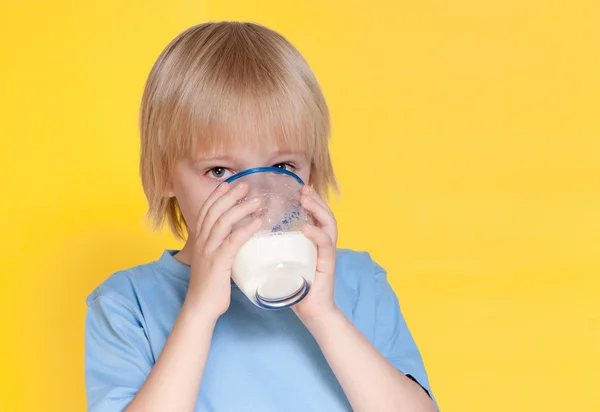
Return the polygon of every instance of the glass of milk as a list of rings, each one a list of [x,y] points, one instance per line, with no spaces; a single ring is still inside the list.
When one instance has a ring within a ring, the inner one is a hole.
[[[245,224],[255,217],[260,217],[263,222],[262,229],[242,246],[233,263],[232,272],[233,281],[254,304],[265,309],[279,309],[291,306],[303,299],[307,294],[314,279],[317,255],[316,245],[301,232],[301,226],[306,222],[313,223],[313,218],[300,204],[300,191],[304,183],[300,177],[287,170],[271,167],[262,167],[242,171],[232,176],[226,181],[231,184],[245,181],[249,186],[249,194],[242,201],[255,197],[261,198],[261,207],[257,212],[239,222],[233,229]]]

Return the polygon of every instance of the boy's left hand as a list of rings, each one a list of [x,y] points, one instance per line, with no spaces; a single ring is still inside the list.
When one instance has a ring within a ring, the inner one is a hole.
[[[317,264],[315,277],[308,295],[300,302],[293,306],[293,310],[304,323],[329,315],[337,310],[334,300],[334,282],[336,262],[337,222],[332,212],[326,204],[310,186],[305,185],[302,190],[301,202],[303,207],[313,215],[316,225],[304,224],[302,228],[304,235],[313,241],[317,247]]]

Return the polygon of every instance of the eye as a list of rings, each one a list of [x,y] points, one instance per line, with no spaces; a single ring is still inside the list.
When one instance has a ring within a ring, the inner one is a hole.
[[[294,167],[292,164],[285,162],[281,163],[279,163],[272,166],[275,168],[279,168],[285,170],[291,171],[295,168]]]
[[[218,180],[225,180],[230,177],[233,173],[228,169],[224,167],[214,167],[209,170],[208,169],[207,175],[211,178]]]

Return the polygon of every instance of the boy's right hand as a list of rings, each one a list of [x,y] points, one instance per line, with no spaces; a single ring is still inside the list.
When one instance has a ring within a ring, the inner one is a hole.
[[[258,210],[261,199],[253,198],[238,204],[239,200],[248,194],[248,184],[240,183],[232,187],[226,183],[222,183],[207,199],[200,210],[194,234],[194,249],[192,255],[190,281],[186,301],[196,307],[198,311],[215,322],[229,307],[231,295],[231,272],[234,259],[242,245],[254,235],[261,227],[262,223],[260,219],[256,219],[232,232],[232,227],[245,217]]]

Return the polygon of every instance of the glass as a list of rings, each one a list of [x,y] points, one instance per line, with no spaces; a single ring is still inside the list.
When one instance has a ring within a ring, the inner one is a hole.
[[[300,204],[300,192],[304,184],[300,177],[288,170],[271,167],[262,167],[241,171],[225,181],[229,183],[246,182],[249,186],[249,193],[241,202],[254,197],[261,198],[261,205],[258,211],[239,222],[232,230],[246,224],[252,219],[258,217],[262,219],[262,228],[242,246],[234,261],[232,269],[232,279],[244,294],[257,306],[267,309],[279,309],[291,306],[302,300],[307,294],[314,279],[316,267],[317,251],[315,244],[300,231],[305,222],[313,223],[313,218]]]

